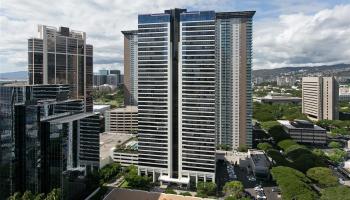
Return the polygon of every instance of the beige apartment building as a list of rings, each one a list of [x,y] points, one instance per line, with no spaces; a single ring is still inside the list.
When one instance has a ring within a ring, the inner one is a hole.
[[[306,114],[310,119],[317,120],[324,120],[322,119],[334,120],[339,119],[338,104],[338,94],[339,90],[338,88],[338,84],[334,77],[303,77],[302,82],[302,113]]]
[[[138,120],[138,110],[137,106],[127,106],[123,108],[118,108],[106,111],[105,114],[105,126],[106,132],[128,133],[133,132],[137,132]]]

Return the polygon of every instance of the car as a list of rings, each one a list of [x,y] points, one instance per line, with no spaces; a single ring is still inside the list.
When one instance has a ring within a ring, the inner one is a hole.
[[[257,186],[253,188],[255,189],[253,190],[258,191],[263,191],[263,188],[261,186]]]
[[[277,187],[273,187],[272,190],[272,192],[280,192],[280,189]]]
[[[253,176],[248,176],[248,180],[251,181],[256,181],[256,178]]]
[[[258,200],[263,199],[267,199],[267,198],[263,192],[259,191],[257,195],[257,199],[260,199]]]

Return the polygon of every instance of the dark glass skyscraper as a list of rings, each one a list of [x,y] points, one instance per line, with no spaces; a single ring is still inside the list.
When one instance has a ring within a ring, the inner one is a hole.
[[[68,85],[56,85],[39,85],[21,86],[11,85],[0,87],[0,114],[1,118],[4,123],[0,123],[0,166],[1,170],[0,175],[0,199],[5,199],[11,194],[18,191],[23,192],[28,189],[34,193],[47,193],[53,188],[61,188],[65,196],[67,187],[66,185],[67,181],[63,182],[63,172],[79,168],[83,171],[97,169],[99,165],[99,115],[92,113],[85,113],[84,100],[69,99],[70,95],[70,89]],[[57,129],[45,129],[45,125],[50,122],[54,122],[59,125]],[[56,162],[46,162],[51,159],[58,161]]]
[[[93,46],[86,44],[86,36],[85,32],[76,31],[70,30],[66,27],[60,27],[59,31],[56,28],[43,25],[38,25],[38,38],[32,38],[28,40],[28,68],[29,84],[68,84],[72,92],[70,97],[77,99],[83,99],[86,105],[84,109],[88,112],[92,112],[93,102],[92,98],[93,76]]]

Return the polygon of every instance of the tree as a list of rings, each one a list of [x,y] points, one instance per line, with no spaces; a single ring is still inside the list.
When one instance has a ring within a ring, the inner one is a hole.
[[[278,150],[274,149],[270,149],[267,151],[267,155],[272,158],[272,159],[275,163],[275,165],[286,166],[290,166],[291,164]]]
[[[128,183],[128,187],[136,189],[147,190],[150,188],[151,178],[147,176],[142,176],[138,175],[137,168],[134,166],[132,165],[127,168],[127,174],[125,175],[125,179]]]
[[[322,190],[321,193],[321,200],[344,200],[349,199],[350,195],[350,188],[349,188],[345,186],[338,186],[336,187],[330,187]]]
[[[168,194],[177,194],[175,190],[174,192],[174,190],[170,188],[166,188],[165,193]]]
[[[240,152],[247,152],[248,150],[247,146],[243,145],[241,146],[239,146],[237,150]]]
[[[294,145],[293,145],[289,147],[285,150],[285,153],[287,157],[292,159],[293,160],[297,159],[300,155],[307,154],[311,154],[311,151],[306,147],[302,145],[296,144]]]
[[[269,129],[275,126],[277,126],[280,124],[276,121],[267,121],[265,122],[261,122],[261,128],[265,130],[265,131],[269,131]]]
[[[45,195],[42,193],[37,195],[36,195],[34,199],[35,200],[44,200],[45,199]]]
[[[336,163],[339,163],[345,160],[347,156],[347,152],[344,151],[340,149],[333,149],[332,152],[331,151],[328,155],[328,158],[332,161]]]
[[[20,192],[17,192],[15,193],[11,196],[7,199],[9,200],[21,200],[21,196],[22,196]]]
[[[272,145],[266,142],[262,142],[264,143],[259,143],[257,146],[257,148],[266,152],[267,150],[272,149]]]
[[[332,121],[330,120],[320,120],[316,122],[316,126],[317,125],[325,129],[329,130],[329,128],[332,123]]]
[[[309,169],[306,173],[308,177],[315,181],[322,187],[327,187],[336,186],[338,185],[338,181],[337,177],[334,176],[331,170],[331,169],[324,167],[316,167]]]
[[[118,163],[112,163],[108,165],[107,165],[101,169],[100,168],[99,175],[103,183],[110,181],[113,178],[117,176],[121,169],[121,165]]]
[[[281,125],[278,125],[271,127],[268,132],[273,138],[276,143],[285,139],[289,139],[290,137],[286,134]]]
[[[286,139],[284,140],[283,140],[279,142],[278,142],[277,146],[278,144],[278,148],[279,147],[285,151],[290,147],[297,144],[294,140],[290,139]]]
[[[22,197],[22,200],[33,200],[34,198],[34,196],[31,191],[28,191],[24,192],[24,193]]]
[[[192,196],[190,192],[181,192],[180,195],[187,196]]]
[[[333,148],[334,149],[339,148],[343,147],[342,146],[339,142],[331,141],[328,145],[329,148]]]
[[[226,183],[223,188],[223,192],[228,196],[231,196],[237,199],[238,198],[242,197],[244,193],[244,188],[243,184],[239,181],[231,181]]]
[[[47,195],[45,199],[46,200],[60,200],[61,198],[61,190],[56,188],[54,189],[48,194]]]
[[[318,196],[314,191],[309,185],[310,181],[303,173],[299,171],[289,167],[277,166],[279,167],[274,167],[271,169],[271,173],[274,180],[276,181],[280,188],[283,195],[283,199],[287,199],[290,200],[295,199],[310,200],[314,200],[318,199]]]
[[[321,167],[326,166],[323,161],[322,159],[311,153],[301,153],[294,161],[292,167],[300,171],[305,173],[308,169],[315,167]]]
[[[216,184],[212,182],[201,182],[201,181],[197,183],[197,194],[200,196],[214,196],[216,193]]]

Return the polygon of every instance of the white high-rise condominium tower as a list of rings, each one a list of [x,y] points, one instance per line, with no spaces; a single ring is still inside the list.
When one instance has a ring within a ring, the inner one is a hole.
[[[252,66],[251,62],[252,58],[252,18],[256,11],[245,11],[243,12],[228,12],[216,13],[216,21],[217,73],[217,144],[221,146],[224,145],[230,148],[235,149],[241,146],[252,147],[252,87],[251,72]]]
[[[138,20],[138,103],[139,167],[139,174],[152,174],[154,181],[172,182],[182,184],[188,184],[191,179],[195,182],[202,181],[215,181],[215,169],[216,162],[215,153],[217,144],[227,144],[231,146],[238,144],[251,145],[251,19],[254,12],[217,13],[210,11],[188,12],[184,9],[167,10],[163,13],[139,15]],[[226,124],[233,123],[238,126],[224,132],[218,132],[218,122],[222,117]],[[218,109],[225,102],[230,102],[231,109]],[[223,96],[224,87],[231,91]],[[226,73],[227,77],[219,77],[218,73]],[[230,136],[221,136],[221,134],[230,134]],[[220,81],[223,85],[217,86]],[[235,57],[230,60],[230,55]],[[219,110],[221,115],[216,114]],[[224,142],[220,138],[225,138]]]
[[[138,127],[139,141],[139,173],[152,173],[155,180],[188,184],[190,179],[211,181],[215,181],[215,47],[215,12],[211,11],[199,12],[187,12],[183,9],[172,9],[160,14],[139,15],[138,34],[138,99],[139,121]]]
[[[317,120],[321,120],[325,119],[330,120],[334,120],[339,119],[338,101],[339,95],[339,87],[337,82],[334,77],[302,77],[302,113],[306,114],[310,119]]]

